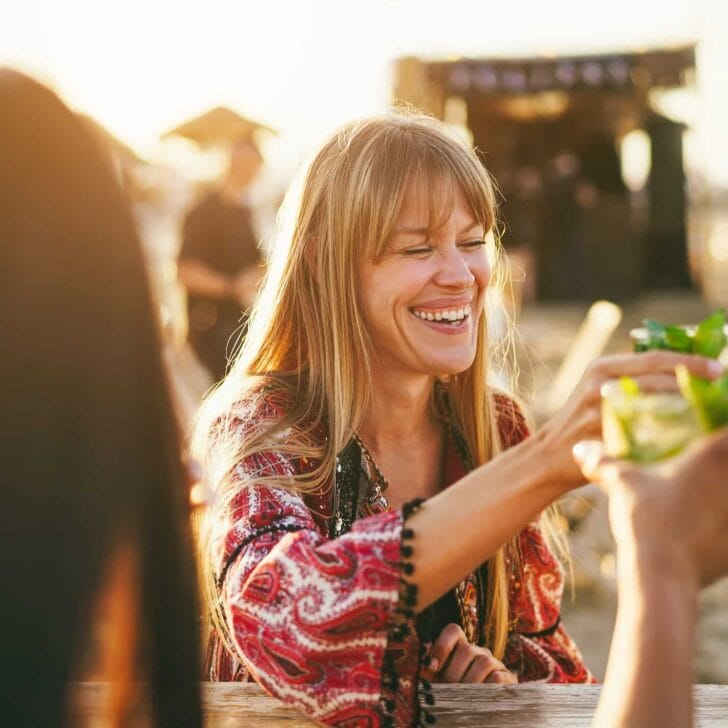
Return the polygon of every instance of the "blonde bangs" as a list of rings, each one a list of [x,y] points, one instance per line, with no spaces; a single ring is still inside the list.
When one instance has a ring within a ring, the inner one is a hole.
[[[428,227],[434,231],[442,228],[452,212],[456,189],[462,193],[477,222],[481,224],[486,234],[494,230],[496,218],[496,198],[494,185],[489,174],[471,150],[457,137],[432,120],[420,117],[409,119],[405,118],[382,129],[382,139],[372,140],[392,148],[390,153],[383,153],[376,158],[369,173],[374,185],[370,191],[374,198],[367,207],[371,214],[361,227],[369,232],[360,253],[376,261],[384,255],[395,228],[407,191],[413,187],[417,190],[428,209]]]

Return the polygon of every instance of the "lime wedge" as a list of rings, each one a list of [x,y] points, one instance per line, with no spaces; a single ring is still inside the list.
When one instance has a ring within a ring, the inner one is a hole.
[[[622,376],[619,380],[619,386],[621,393],[628,397],[634,397],[640,395],[640,390],[637,381],[630,377],[626,376]]]
[[[684,397],[691,403],[698,417],[701,427],[704,431],[708,432],[714,429],[711,416],[706,405],[709,399],[709,390],[711,385],[710,381],[691,374],[685,365],[678,365],[676,368],[676,376],[679,388]]]

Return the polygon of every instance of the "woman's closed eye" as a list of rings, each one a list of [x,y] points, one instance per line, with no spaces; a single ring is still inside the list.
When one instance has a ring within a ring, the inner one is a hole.
[[[475,250],[486,245],[487,245],[487,241],[482,239],[474,239],[476,240],[465,241],[467,242],[458,243],[459,247],[466,250]]]
[[[417,257],[422,257],[432,252],[434,248],[430,245],[423,242],[422,244],[414,245],[400,250],[399,253],[406,256]],[[457,244],[460,249],[470,251],[475,250],[487,244],[487,241],[480,239],[476,239],[474,240],[466,241]]]
[[[432,246],[424,243],[404,248],[399,251],[401,255],[410,256],[423,256],[429,254],[433,250]]]

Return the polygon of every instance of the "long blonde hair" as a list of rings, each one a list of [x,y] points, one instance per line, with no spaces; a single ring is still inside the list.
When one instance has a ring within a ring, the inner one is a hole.
[[[376,356],[357,296],[359,266],[364,255],[376,260],[383,253],[392,234],[408,185],[417,184],[428,197],[432,215],[450,212],[452,189],[460,189],[482,229],[491,232],[492,282],[496,287],[504,276],[495,228],[496,204],[494,186],[475,152],[441,123],[427,117],[394,115],[348,124],[324,144],[309,167],[301,187],[293,225],[274,245],[265,281],[253,311],[247,336],[226,379],[207,400],[200,415],[193,446],[216,497],[201,523],[201,564],[208,604],[223,639],[226,635],[214,570],[219,567],[213,555],[215,536],[241,483],[231,481],[236,464],[272,446],[283,456],[309,459],[315,466],[306,473],[284,477],[261,473],[255,483],[292,488],[302,493],[325,492],[332,487],[336,455],[344,448],[361,425],[369,403],[372,366]],[[479,317],[475,361],[465,372],[449,377],[446,385],[456,423],[468,444],[475,466],[489,461],[501,448],[491,393],[487,384],[489,366],[485,316]],[[490,648],[498,658],[504,653],[508,631],[508,558],[517,558],[514,544],[507,544],[490,559],[486,633]],[[240,433],[241,409],[254,414],[274,391],[286,400],[285,413]],[[316,437],[315,429],[325,422],[327,438]],[[293,203],[288,197],[284,209]]]

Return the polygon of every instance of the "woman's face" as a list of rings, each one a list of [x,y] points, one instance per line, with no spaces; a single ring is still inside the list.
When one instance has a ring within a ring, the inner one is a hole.
[[[490,277],[490,268],[484,238],[487,231],[477,221],[459,189],[454,190],[452,209],[445,211],[447,218],[443,226],[432,230],[428,200],[417,186],[410,185],[386,252],[380,261],[363,260],[360,272],[360,294],[367,325],[387,375],[406,374],[446,375],[460,373],[472,364],[476,350],[477,323],[483,313],[485,296]]]

